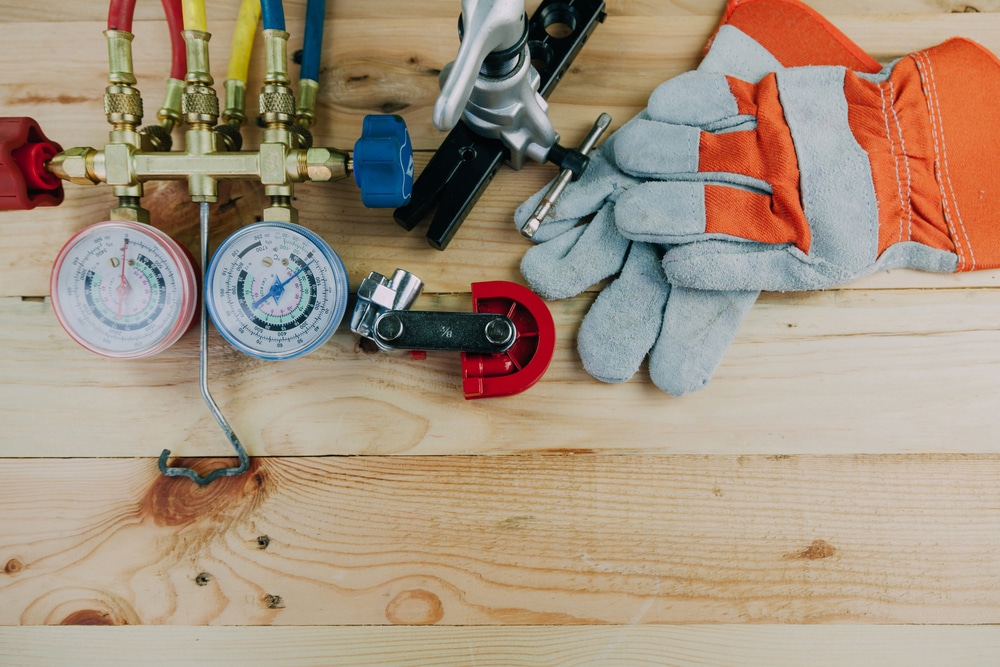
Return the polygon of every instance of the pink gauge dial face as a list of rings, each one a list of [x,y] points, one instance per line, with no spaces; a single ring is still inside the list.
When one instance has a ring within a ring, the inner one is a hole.
[[[62,250],[54,268],[52,290],[54,308],[61,324],[75,340],[93,351],[112,357],[136,357],[154,353],[173,342],[188,326],[193,315],[195,296],[193,268],[177,247],[168,246],[161,233],[141,225],[108,222],[92,226],[74,237]]]

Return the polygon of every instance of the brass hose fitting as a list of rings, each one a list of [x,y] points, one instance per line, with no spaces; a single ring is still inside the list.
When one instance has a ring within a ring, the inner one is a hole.
[[[263,30],[265,49],[265,73],[259,100],[260,117],[266,127],[260,149],[261,180],[270,204],[262,211],[265,220],[297,223],[299,213],[291,204],[293,193],[292,180],[286,163],[290,156],[289,151],[296,148],[298,144],[297,136],[292,130],[296,112],[295,98],[287,71],[287,42],[289,34],[282,30]]]
[[[132,85],[136,83],[133,66],[131,43],[134,37],[132,33],[126,31],[110,30],[103,31],[107,41],[109,58],[109,70],[108,83],[114,85],[119,84]]]
[[[215,125],[219,117],[219,101],[213,86],[214,80],[209,71],[209,54],[208,43],[211,37],[209,33],[193,30],[186,30],[181,33],[185,39],[188,67],[182,99],[182,115],[192,129],[209,129]]]
[[[287,72],[287,42],[289,33],[279,30],[264,30],[265,46],[265,74],[259,100],[260,115],[263,121],[269,128],[275,126],[288,126],[294,121],[296,112],[295,97],[289,85],[290,81]]]
[[[108,45],[109,67],[108,84],[104,98],[105,115],[111,125],[110,142],[102,153],[93,154],[87,150],[68,156],[59,167],[74,178],[92,180],[99,178],[113,186],[113,194],[119,198],[119,205],[110,210],[110,220],[127,220],[148,223],[150,219],[149,211],[141,207],[142,185],[135,182],[131,169],[131,157],[134,151],[155,147],[158,139],[147,133],[137,131],[143,116],[142,96],[135,85],[131,45],[134,36],[128,31],[108,29],[104,32]]]
[[[244,81],[237,79],[227,79],[224,83],[226,105],[222,115],[222,121],[227,125],[235,125],[237,128],[246,122],[246,85]]]
[[[105,35],[108,47],[109,65],[108,85],[106,89],[104,99],[105,113],[109,123],[117,129],[134,129],[142,122],[143,108],[141,95],[135,86],[136,80],[134,75],[131,45],[133,38],[132,33],[120,30],[105,30]]]
[[[309,79],[300,79],[298,89],[299,96],[296,112],[296,124],[306,129],[311,128],[315,123],[315,113],[318,96],[319,84],[317,81]]]
[[[185,40],[188,68],[182,100],[182,114],[188,125],[186,140],[187,153],[192,157],[206,156],[216,153],[219,148],[219,136],[213,129],[219,117],[219,99],[213,87],[214,80],[210,73],[208,44],[211,36],[208,32],[193,30],[183,30],[182,34]],[[193,171],[188,176],[189,194],[194,202],[217,202],[217,181],[209,174]]]
[[[181,116],[178,111],[182,106],[182,99],[185,82],[181,80],[168,77],[167,82],[163,105],[159,110],[157,114],[157,118],[160,124],[166,129],[168,133],[172,131],[181,120]]]

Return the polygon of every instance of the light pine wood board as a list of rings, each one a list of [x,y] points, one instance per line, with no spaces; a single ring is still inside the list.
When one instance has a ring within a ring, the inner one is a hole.
[[[589,296],[552,304],[558,332],[557,350],[547,374],[532,389],[513,397],[473,401],[462,400],[458,354],[430,353],[425,361],[371,352],[346,332],[307,357],[278,363],[255,360],[229,347],[213,332],[209,353],[211,391],[252,455],[496,453],[554,449],[704,453],[814,453],[997,452],[1000,441],[1000,292],[985,290],[860,290],[765,296],[750,313],[714,380],[704,390],[683,398],[670,398],[650,384],[644,367],[624,386],[598,383],[583,372],[575,347],[576,327],[590,303]],[[156,456],[165,447],[180,455],[226,455],[231,449],[199,395],[197,337],[193,331],[168,351],[146,360],[115,362],[96,357],[66,337],[54,319],[49,302],[0,299],[0,320],[19,324],[0,328],[0,456]],[[429,310],[470,310],[467,296],[426,295],[420,301]]]
[[[1000,459],[995,456],[607,456],[566,454],[511,457],[347,457],[256,459],[249,474],[199,487],[184,479],[160,477],[151,459],[0,460],[0,504],[4,509],[4,536],[0,546],[0,624],[365,625],[377,624],[522,625],[696,623],[811,623],[1000,624],[1000,486]],[[218,462],[199,461],[201,471]]]
[[[191,334],[162,357],[132,365],[98,363],[61,334],[46,300],[50,259],[73,231],[102,218],[111,201],[106,189],[71,186],[62,208],[0,216],[0,457],[75,457],[0,461],[0,598],[6,602],[1,622],[294,624],[288,627],[0,628],[0,664],[229,664],[547,664],[635,664],[994,665],[999,661],[994,628],[809,625],[666,627],[648,623],[997,623],[996,467],[998,362],[996,272],[945,276],[892,271],[827,294],[766,295],[751,314],[712,386],[696,396],[671,400],[649,384],[644,370],[622,387],[602,385],[583,374],[574,350],[576,329],[594,294],[552,305],[560,340],[553,368],[531,393],[497,402],[464,402],[458,397],[457,360],[438,356],[421,363],[366,354],[343,332],[319,354],[277,370],[234,353],[213,337],[213,391],[256,455],[369,454],[362,457],[258,459],[251,477],[207,489],[158,477],[151,456],[166,446],[183,455],[228,453],[197,393],[196,341]],[[439,68],[454,56],[457,0],[421,4],[329,2],[319,142],[349,148],[365,113],[398,109],[409,122],[423,165],[441,137],[428,122]],[[483,277],[514,280],[525,247],[510,225],[513,208],[545,183],[552,171],[535,165],[517,173],[504,169],[446,254],[427,250],[421,230],[404,235],[385,213],[361,209],[352,183],[301,187],[297,203],[304,219],[342,253],[354,285],[369,271],[403,266],[430,279],[423,306],[466,308],[468,284]],[[108,133],[101,110],[104,5],[44,1],[0,12],[3,41],[0,114],[32,114],[64,144],[102,145]],[[695,65],[724,3],[617,1],[551,102],[557,129],[573,145],[601,110],[613,113],[616,127],[638,111],[654,85]],[[882,61],[962,33],[1000,51],[999,2],[817,0],[811,4]],[[148,110],[157,106],[169,52],[157,3],[139,3],[136,61]],[[156,223],[193,249],[196,217],[180,184],[151,185],[147,198]],[[213,246],[260,210],[261,189],[243,184],[225,188],[213,219]],[[213,66],[221,74],[237,1],[211,6]],[[532,627],[361,627],[353,625],[435,622],[446,624],[537,624]],[[287,2],[293,47],[301,31],[302,2]],[[133,408],[149,414],[147,422],[120,419]],[[450,456],[384,457],[373,454],[446,454]],[[519,456],[454,456],[505,452]]]
[[[1000,11],[1000,4],[995,0],[964,2],[956,0],[887,0],[877,3],[866,0],[810,0],[808,4],[825,16],[835,19],[841,15],[896,15],[962,13],[988,13]],[[327,2],[326,15],[328,22],[354,18],[375,19],[416,15],[439,18],[456,18],[460,11],[453,0],[426,0],[420,4],[419,12],[414,11],[413,5],[403,0],[380,0],[371,2]],[[669,16],[673,17],[700,16],[715,18],[721,14],[726,0],[607,0],[607,12],[613,16]],[[0,18],[0,22],[29,22],[42,20],[53,22],[101,21],[106,19],[106,8],[103,3],[76,3],[66,5],[54,0],[42,0],[27,5],[13,5]],[[235,17],[241,0],[213,0],[207,11],[209,22],[222,21]],[[163,15],[160,5],[138,3],[135,15],[136,21],[162,21]],[[286,19],[293,20],[304,15],[306,0],[284,0]],[[538,0],[526,0],[526,6],[530,12],[539,4]]]
[[[513,229],[513,209],[553,176],[551,167],[530,165],[518,173],[504,168],[445,254],[427,248],[423,226],[407,235],[392,221],[389,212],[363,209],[352,182],[302,185],[297,190],[302,222],[325,237],[344,258],[354,285],[370,270],[388,271],[400,265],[420,275],[435,275],[429,291],[467,291],[470,282],[480,279],[485,266],[496,279],[519,279],[518,262],[528,245]],[[316,135],[317,143],[349,148],[357,137],[364,114],[392,110],[405,116],[417,149],[433,150],[444,136],[430,125],[430,111],[437,93],[437,71],[455,54],[454,25],[432,15],[403,16],[377,24],[367,17],[331,21]],[[611,111],[615,128],[640,110],[655,85],[696,65],[702,47],[717,22],[717,7],[697,14],[668,10],[650,17],[627,11],[627,2],[598,29],[551,99],[552,119],[568,145],[576,144],[600,112]],[[0,32],[7,46],[0,55],[0,67],[6,74],[0,86],[0,115],[33,115],[53,139],[69,145],[103,146],[108,128],[101,109],[107,56],[98,15],[88,22],[0,24]],[[107,187],[67,185],[67,200],[60,208],[0,213],[0,296],[46,296],[52,260],[60,247],[76,230],[105,218],[113,200]],[[922,12],[879,16],[833,14],[840,27],[883,60],[930,45],[956,34],[971,36],[1000,51],[1000,14],[932,13],[925,7]],[[162,20],[136,23],[135,63],[149,114],[157,107],[170,52]],[[183,183],[152,183],[145,200],[156,224],[193,249],[197,241],[195,207],[187,202]],[[254,220],[264,200],[260,186],[224,183],[213,217],[212,247],[238,226]],[[942,276],[897,271],[859,283],[866,287],[911,287],[996,286],[997,272]],[[224,68],[232,22],[225,22],[212,44],[217,71]],[[251,71],[257,78],[262,67],[259,47]],[[247,131],[247,147],[256,146],[257,132]],[[372,38],[373,24],[386,34]],[[429,153],[420,154],[417,165],[425,165]],[[42,30],[51,38],[43,42],[35,37]],[[301,26],[292,20],[289,27],[295,35]],[[252,77],[251,91],[260,83]]]
[[[106,667],[131,666],[140,654],[144,665],[238,665],[272,667],[539,667],[550,664],[571,667],[636,667],[668,665],[675,667],[799,667],[804,664],[816,667],[939,667],[946,664],[967,667],[994,667],[1000,660],[998,629],[991,627],[927,626],[696,626],[674,627],[637,626],[589,627],[395,627],[296,627],[240,628],[236,627],[0,628],[0,658],[15,664],[33,664]]]

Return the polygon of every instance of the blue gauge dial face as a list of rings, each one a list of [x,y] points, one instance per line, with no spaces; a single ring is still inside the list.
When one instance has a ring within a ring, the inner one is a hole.
[[[265,222],[245,227],[228,238],[216,252],[209,267],[206,286],[207,304],[213,322],[222,335],[236,348],[258,358],[274,360],[292,358],[308,353],[326,342],[336,329],[344,314],[348,293],[346,272],[340,259],[320,237],[301,227],[284,223]]]

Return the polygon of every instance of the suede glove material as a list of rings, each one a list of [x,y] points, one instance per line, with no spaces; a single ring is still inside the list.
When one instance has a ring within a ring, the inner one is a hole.
[[[709,380],[759,291],[753,289],[698,290],[668,283],[659,263],[668,247],[661,243],[633,242],[621,234],[614,222],[623,218],[617,204],[631,189],[650,180],[646,174],[624,172],[617,163],[616,150],[620,135],[640,141],[650,115],[645,110],[591,153],[591,165],[581,179],[568,187],[549,220],[541,226],[534,239],[538,245],[526,252],[520,268],[529,285],[546,299],[568,298],[613,275],[619,276],[603,289],[581,325],[577,346],[585,369],[598,380],[620,383],[632,377],[648,354],[650,376],[659,388],[678,396],[700,389]],[[751,84],[786,65],[837,63],[860,70],[877,71],[880,66],[812,10],[796,0],[731,0],[722,22],[698,71],[720,72]],[[710,95],[687,95],[685,105],[673,107],[671,121],[718,134],[752,128],[751,118],[734,118],[725,85]],[[518,208],[514,222],[520,227],[546,192],[547,186]],[[649,144],[646,148],[654,150],[661,146]]]
[[[836,286],[885,268],[907,268],[943,272],[1000,267],[1000,240],[995,219],[1000,197],[1000,177],[989,153],[981,149],[1000,139],[991,107],[1000,91],[1000,62],[989,52],[969,40],[956,39],[899,60],[875,75],[861,75],[840,67],[805,67],[776,71],[754,84],[716,73],[693,72],[663,84],[651,95],[647,118],[620,132],[615,145],[616,164],[626,173],[645,180],[617,200],[616,223],[623,237],[671,246],[662,263],[669,283],[702,290],[809,290]],[[702,108],[701,129],[678,122],[678,115],[690,113],[692,99]],[[744,128],[727,134],[711,130],[715,126]]]

